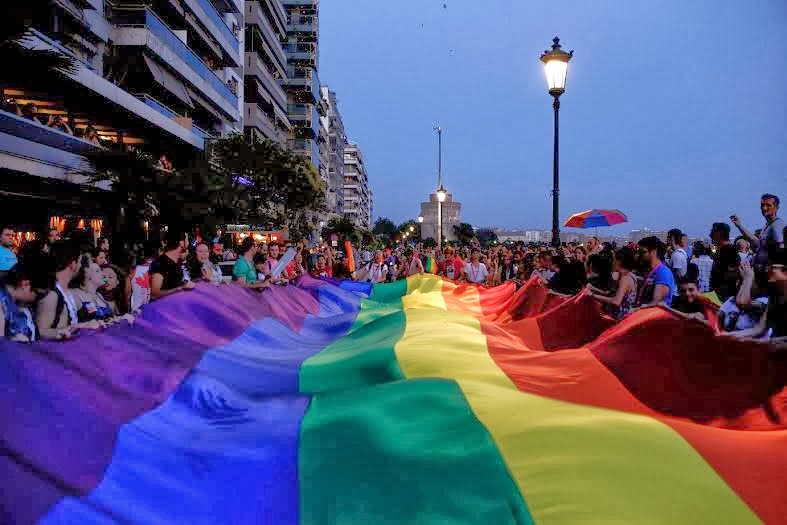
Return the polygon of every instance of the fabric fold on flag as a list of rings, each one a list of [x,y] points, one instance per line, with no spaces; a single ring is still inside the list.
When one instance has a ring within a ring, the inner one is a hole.
[[[24,345],[0,342],[0,409],[2,413],[0,474],[6,482],[0,496],[3,519],[11,523],[79,524],[426,523],[781,523],[787,512],[782,490],[787,484],[787,360],[764,345],[720,338],[704,324],[683,319],[662,308],[645,308],[616,323],[583,293],[571,298],[552,294],[537,280],[494,287],[460,284],[425,273],[389,284],[373,285],[302,278],[297,284],[257,294],[233,287],[202,286],[148,306],[138,323],[60,344]]]

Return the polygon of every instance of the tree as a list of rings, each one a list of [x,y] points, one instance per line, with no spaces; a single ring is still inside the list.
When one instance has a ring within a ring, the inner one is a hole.
[[[403,234],[407,233],[409,234],[408,238],[413,239],[420,239],[420,224],[412,220],[408,220],[399,225],[398,230],[398,234]]]
[[[242,217],[248,221],[266,225],[271,229],[287,226],[293,241],[306,237],[316,229],[316,213],[324,208],[325,185],[316,169],[303,157],[284,150],[277,144],[269,140],[249,142],[241,134],[228,138],[215,141],[208,160],[214,168],[233,177],[234,183],[245,185],[249,196],[249,209]]]
[[[498,238],[497,234],[493,230],[486,228],[481,228],[475,233],[482,247],[487,247],[498,242]]]
[[[433,248],[437,246],[437,244],[436,240],[430,237],[422,240],[422,246],[426,249]]]
[[[37,85],[47,85],[52,83],[52,75],[58,76],[76,72],[77,63],[73,58],[61,52],[48,50],[33,50],[28,47],[36,38],[26,33],[33,24],[35,15],[48,12],[52,8],[50,0],[28,0],[24,2],[11,2],[15,5],[4,6],[4,15],[0,20],[0,63],[12,66],[14,76]]]
[[[340,218],[335,218],[330,220],[323,230],[322,236],[326,238],[335,233],[340,239],[340,241],[349,240],[355,244],[357,244],[361,242],[363,238],[363,232],[356,227],[354,222],[348,217],[344,217]]]
[[[389,237],[396,233],[397,229],[394,223],[389,219],[385,217],[381,217],[376,220],[374,225],[373,232],[378,235],[384,235]]]
[[[470,244],[472,240],[475,236],[475,232],[471,224],[466,223],[462,223],[459,225],[454,227],[454,233],[460,245],[466,245]]]
[[[204,233],[214,231],[218,225],[236,221],[249,207],[249,198],[245,186],[234,183],[231,176],[214,170],[202,159],[196,159],[179,168],[168,171],[162,170],[150,155],[143,153],[101,149],[91,152],[86,155],[94,171],[87,173],[94,184],[109,186],[109,191],[93,190],[101,193],[98,198],[116,200],[118,209],[116,217],[110,219],[113,232],[129,239],[142,238],[142,220],[165,224],[175,231],[189,231],[196,226]]]
[[[204,232],[209,232],[219,224],[246,222],[262,225],[269,229],[288,227],[292,241],[311,235],[315,227],[315,213],[321,209],[323,202],[323,186],[317,173],[305,159],[285,151],[271,141],[249,144],[240,134],[229,138],[216,140],[207,156],[188,160],[170,170],[162,170],[149,154],[112,150],[97,150],[86,155],[94,170],[89,174],[93,183],[109,183],[111,194],[118,202],[117,230],[138,237],[142,219],[154,219],[182,231],[188,231],[197,226]]]

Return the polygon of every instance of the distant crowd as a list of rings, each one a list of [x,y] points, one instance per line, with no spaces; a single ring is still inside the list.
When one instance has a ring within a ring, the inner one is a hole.
[[[447,246],[443,249],[397,245],[374,251],[356,245],[350,252],[324,243],[309,246],[308,242],[257,244],[252,237],[186,241],[185,235],[170,235],[163,241],[139,243],[130,250],[110,250],[110,240],[101,238],[95,247],[78,239],[61,239],[58,230],[50,230],[45,241],[30,241],[13,251],[14,228],[5,225],[0,235],[0,335],[18,342],[70,338],[80,330],[97,330],[114,323],[132,321],[147,303],[194,287],[197,282],[241,286],[255,291],[289,283],[307,274],[324,279],[353,279],[376,284],[393,281],[422,273],[433,273],[452,280],[492,286],[512,281],[519,286],[534,280],[549,288],[551,293],[573,295],[583,291],[600,303],[608,315],[621,319],[637,308],[654,305],[669,307],[679,315],[716,324],[719,331],[732,337],[766,339],[783,345],[787,336],[787,274],[785,270],[785,223],[778,215],[780,201],[777,195],[763,194],[759,205],[766,224],[751,232],[733,215],[730,221],[740,234],[733,238],[730,224],[721,222],[711,225],[709,245],[699,240],[691,245],[681,229],[669,230],[667,242],[651,236],[621,247],[592,238],[587,244],[565,243],[559,247],[511,242],[482,248],[476,241],[467,246]],[[708,317],[708,305],[714,305],[715,316]]]

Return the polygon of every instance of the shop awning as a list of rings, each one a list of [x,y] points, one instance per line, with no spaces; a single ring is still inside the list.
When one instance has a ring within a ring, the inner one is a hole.
[[[173,75],[160,66],[152,59],[145,55],[144,60],[154,79],[154,80],[191,108],[195,107],[191,99],[184,84]]]
[[[207,101],[201,96],[190,89],[186,88],[189,95],[199,106],[203,108],[216,118],[218,120],[226,120],[226,118],[220,113]]]

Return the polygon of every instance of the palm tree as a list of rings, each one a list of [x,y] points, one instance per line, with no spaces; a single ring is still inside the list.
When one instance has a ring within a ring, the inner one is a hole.
[[[26,32],[33,24],[35,14],[47,12],[52,8],[50,0],[27,0],[23,2],[13,2],[14,6],[4,6],[3,17],[0,17],[0,63],[5,64],[8,72],[12,68],[14,76],[29,81],[47,83],[51,82],[51,75],[74,73],[77,64],[74,59],[66,54],[51,50],[33,50],[26,46],[33,42],[33,37]]]

